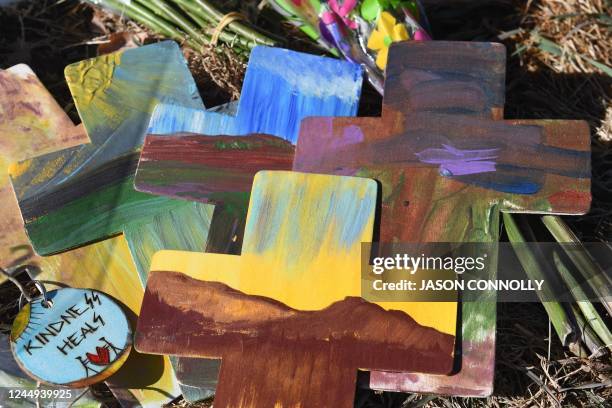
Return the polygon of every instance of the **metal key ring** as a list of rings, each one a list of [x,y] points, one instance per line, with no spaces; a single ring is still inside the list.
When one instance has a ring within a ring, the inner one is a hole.
[[[52,307],[52,302],[48,300],[47,295],[47,291],[43,283],[37,280],[33,280],[32,282],[36,288],[40,292],[43,299],[41,303],[44,307]],[[19,298],[19,310],[21,310],[24,304],[24,299],[27,299],[26,298],[23,292],[22,292]],[[29,301],[32,301],[36,298],[34,298]]]

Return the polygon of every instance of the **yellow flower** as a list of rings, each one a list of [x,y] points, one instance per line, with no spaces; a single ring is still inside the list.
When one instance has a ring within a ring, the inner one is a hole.
[[[377,23],[377,29],[373,31],[368,41],[367,47],[377,52],[376,65],[381,69],[385,69],[387,63],[389,47],[394,42],[404,41],[410,38],[405,26],[397,21],[389,12],[383,11],[380,16]]]

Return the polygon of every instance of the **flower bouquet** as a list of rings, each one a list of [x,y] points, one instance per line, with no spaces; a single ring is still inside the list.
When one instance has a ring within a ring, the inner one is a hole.
[[[364,65],[371,84],[382,94],[384,71],[386,67],[389,47],[394,42],[409,40],[429,40],[427,21],[418,0],[271,0],[270,4],[290,21],[329,50],[351,61]]]

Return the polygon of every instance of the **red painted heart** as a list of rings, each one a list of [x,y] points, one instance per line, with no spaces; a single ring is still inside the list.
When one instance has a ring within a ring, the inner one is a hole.
[[[96,347],[97,354],[86,353],[88,360],[92,363],[96,365],[108,365],[110,361],[110,356],[109,349],[104,347]]]

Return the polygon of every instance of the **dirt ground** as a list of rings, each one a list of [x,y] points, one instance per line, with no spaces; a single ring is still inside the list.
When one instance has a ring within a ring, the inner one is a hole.
[[[435,39],[459,41],[502,41],[508,48],[506,118],[584,119],[590,123],[593,137],[593,208],[587,216],[566,218],[582,240],[610,242],[612,237],[612,136],[611,77],[582,58],[568,58],[574,52],[610,66],[611,30],[610,5],[601,0],[563,1],[547,0],[537,1],[495,0],[473,1],[428,0],[424,2]],[[548,318],[541,304],[499,304],[495,394],[485,400],[407,395],[358,390],[355,406],[360,408],[389,407],[435,407],[612,406],[611,367],[609,359],[578,358],[570,354],[551,333]],[[68,64],[97,54],[99,45],[111,49],[124,41],[145,42],[156,41],[156,37],[139,26],[73,0],[58,1],[38,1],[36,6],[20,5],[17,9],[0,11],[0,67],[4,68],[17,63],[28,63],[74,120],[78,118],[63,77],[63,69]],[[229,50],[219,54],[206,49],[202,54],[185,49],[206,106],[213,106],[238,98],[245,62]],[[287,47],[317,53],[322,53],[307,38],[268,12],[258,13],[257,1],[222,1],[229,11],[239,8],[257,24],[285,38]],[[7,331],[15,311],[16,290],[9,284],[0,285],[0,330]],[[380,111],[381,98],[373,89],[366,87],[360,109],[360,115],[377,115]],[[534,44],[533,29],[563,46],[563,55],[556,56],[540,51]],[[183,401],[176,401],[174,406],[187,406]]]

